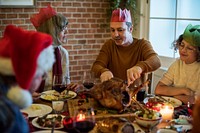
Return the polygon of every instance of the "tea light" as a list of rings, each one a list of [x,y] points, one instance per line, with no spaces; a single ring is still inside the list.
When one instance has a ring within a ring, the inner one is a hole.
[[[172,119],[174,110],[174,107],[170,105],[164,105],[160,108],[160,112],[162,116],[162,119],[163,121],[170,120]]]
[[[84,121],[85,119],[85,114],[81,113],[79,113],[76,118],[78,122],[79,121]]]

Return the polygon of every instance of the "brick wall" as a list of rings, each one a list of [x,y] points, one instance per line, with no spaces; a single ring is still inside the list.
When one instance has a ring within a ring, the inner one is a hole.
[[[0,37],[2,36],[6,25],[13,24],[28,30],[35,30],[31,23],[29,18],[30,18],[32,14],[38,13],[38,12],[41,7],[46,7],[50,3],[55,10],[59,13],[63,14],[68,18],[69,22],[68,29],[69,29],[68,40],[64,47],[69,51],[70,61],[70,70],[71,78],[72,82],[80,81],[82,76],[83,71],[89,71],[102,45],[106,40],[110,38],[109,28],[104,25],[109,24],[106,15],[106,10],[109,6],[109,0],[51,0],[37,0],[37,4],[36,8],[0,8]]]

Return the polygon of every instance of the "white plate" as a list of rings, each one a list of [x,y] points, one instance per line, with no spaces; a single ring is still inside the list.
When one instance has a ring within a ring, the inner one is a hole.
[[[42,99],[50,101],[56,100],[58,99],[54,99],[54,97],[59,98],[57,96],[53,95],[55,92],[55,90],[48,90],[50,91],[45,91],[41,93],[43,94],[39,97]],[[63,100],[72,99],[76,97],[77,95],[74,91],[70,91],[68,92],[70,96],[71,94],[72,96],[68,98],[64,98]]]
[[[178,132],[180,132],[188,130],[191,130],[192,129],[192,125],[190,124],[188,125],[174,125],[174,127],[178,128],[179,127],[183,127],[180,129],[182,130]]]
[[[177,131],[169,129],[160,129],[156,132],[159,133],[179,133]]]
[[[42,130],[33,132],[31,133],[51,133],[51,130]],[[54,133],[67,133],[67,132],[56,130],[54,130]]]
[[[31,117],[29,118],[33,117],[42,116],[48,114],[52,112],[52,108],[50,106],[42,104],[32,104],[32,105],[25,109],[22,109],[21,112],[23,112],[28,113],[28,117]]]
[[[167,100],[171,103],[173,103],[171,104],[175,107],[178,107],[182,105],[182,102],[181,101],[177,99],[172,97],[162,96],[163,98]],[[152,97],[146,97],[143,101],[145,105],[147,103],[149,98],[154,98]],[[159,97],[158,96],[158,98],[159,98]]]
[[[37,128],[44,129],[52,129],[52,127],[43,127],[39,125],[36,121],[37,121],[38,117],[36,119],[35,117],[32,121],[32,125]],[[62,125],[62,120],[61,122],[61,126],[59,127],[55,127],[55,129],[60,129],[64,128],[63,123]],[[46,117],[49,118],[50,118],[56,115],[57,114],[51,114]],[[64,118],[66,116],[61,115],[64,120]]]

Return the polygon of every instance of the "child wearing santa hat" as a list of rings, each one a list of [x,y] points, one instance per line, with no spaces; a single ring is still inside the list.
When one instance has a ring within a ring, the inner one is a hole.
[[[52,37],[46,34],[33,31],[26,31],[20,28],[16,27],[12,25],[8,25],[5,30],[3,38],[0,41],[0,119],[0,132],[3,133],[14,133],[12,132],[28,133],[29,129],[27,123],[23,117],[20,109],[28,107],[32,104],[32,97],[31,92],[35,92],[40,84],[42,80],[42,76],[51,68],[54,62],[54,56],[52,44]]]

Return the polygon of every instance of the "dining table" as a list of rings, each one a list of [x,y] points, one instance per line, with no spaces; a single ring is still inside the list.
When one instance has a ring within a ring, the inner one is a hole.
[[[138,125],[133,119],[132,121],[131,121],[135,129],[136,133],[158,133],[158,130],[161,129],[172,126],[170,125],[172,124],[168,121],[162,121],[157,125],[155,127],[151,128],[151,130]],[[83,99],[87,99],[84,97],[84,98],[77,95],[75,98],[66,100],[63,102],[65,102],[63,111],[60,113],[64,116],[68,117],[72,117],[72,114],[69,113],[72,113],[72,106],[71,104],[75,103],[75,101]],[[32,117],[28,119],[28,123],[30,128],[30,132],[37,132],[44,131],[44,129],[38,128],[33,125],[32,122],[35,117]],[[33,104],[38,104],[47,105],[51,107],[52,107],[52,102],[47,100],[42,99],[39,97],[34,99]],[[120,115],[106,114],[108,115],[101,116],[103,117],[99,116],[99,117],[103,118],[110,117],[119,117],[128,116],[133,117],[134,120],[134,115],[130,114],[118,114]],[[95,126],[93,130],[88,133],[98,133],[96,126]],[[177,110],[185,109],[186,105],[181,105]],[[61,129],[57,129],[60,131],[64,132],[68,132],[65,127]],[[49,113],[51,114],[55,113],[53,111]],[[176,111],[176,108],[175,109],[174,111]],[[189,131],[186,132],[189,133]],[[94,98],[89,98],[92,99]],[[145,103],[140,103],[143,104]],[[98,116],[96,117],[98,118]],[[50,128],[49,130],[51,130]]]

